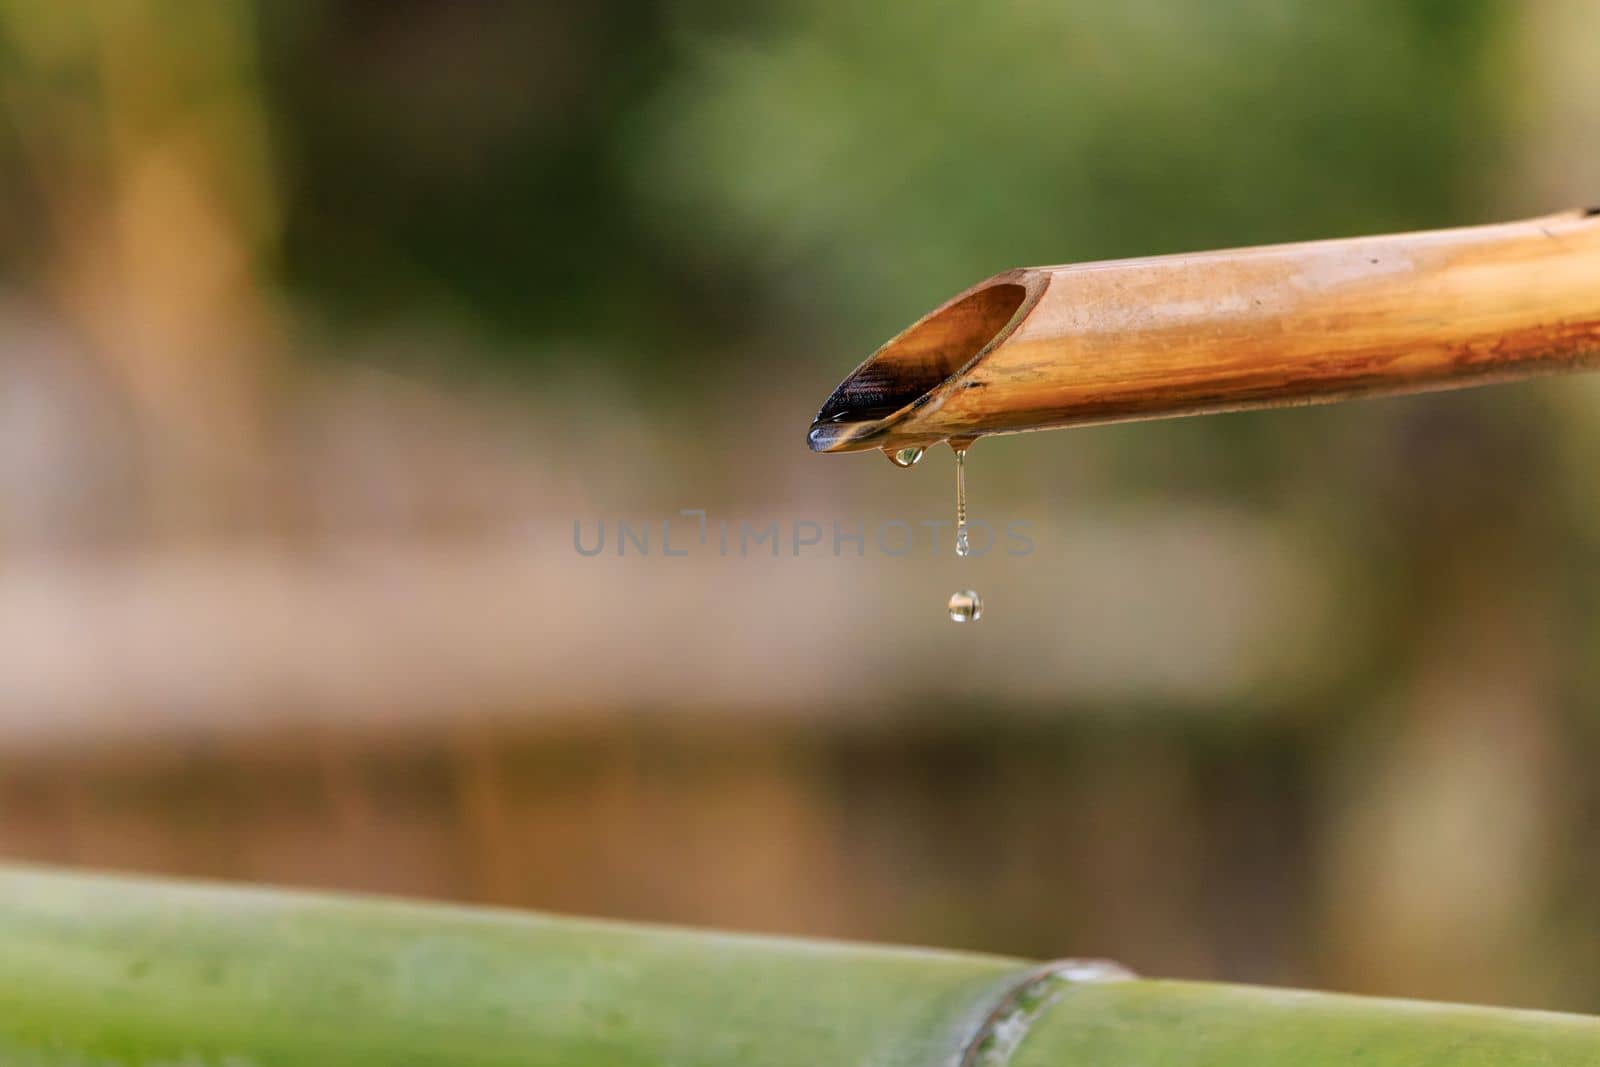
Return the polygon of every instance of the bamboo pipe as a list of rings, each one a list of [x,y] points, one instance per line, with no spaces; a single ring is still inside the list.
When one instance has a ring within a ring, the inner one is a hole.
[[[1138,980],[1104,963],[1039,965],[996,956],[746,937],[369,899],[16,870],[0,871],[0,1063],[25,1067],[251,1064],[255,1067],[510,1067],[646,1067],[691,1064],[701,1067],[1117,1067],[1590,1067],[1600,1061],[1600,1019],[1186,982]]]
[[[1504,381],[1600,363],[1600,207],[1507,224],[1006,271],[958,295],[885,344],[850,374],[824,403],[807,436],[813,451],[893,450],[989,434],[1329,401]]]

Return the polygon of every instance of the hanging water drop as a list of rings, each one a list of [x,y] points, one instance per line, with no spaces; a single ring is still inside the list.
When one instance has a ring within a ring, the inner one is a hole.
[[[971,554],[967,517],[965,470],[965,455],[971,441],[957,442],[953,440],[951,446],[955,457],[956,479],[956,512],[955,551],[957,556],[964,558]]]
[[[908,468],[913,466],[923,457],[924,449],[920,447],[906,447],[897,449],[885,448],[884,453],[895,466],[903,468]]]
[[[980,620],[983,608],[982,601],[977,592],[970,590],[962,590],[951,595],[947,607],[951,621],[961,623]]]

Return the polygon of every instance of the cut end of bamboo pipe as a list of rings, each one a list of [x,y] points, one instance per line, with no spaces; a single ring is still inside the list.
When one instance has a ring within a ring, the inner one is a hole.
[[[1320,402],[1506,381],[1600,364],[1600,210],[1589,208],[1514,223],[1008,271],[974,286],[923,317],[860,364],[829,396],[808,430],[808,445],[816,452],[892,451],[999,433]]]
[[[938,444],[938,437],[920,441],[892,430],[909,416],[938,402],[940,392],[1011,334],[1037,302],[1050,280],[1044,271],[1023,269],[999,274],[959,294],[886,343],[855,369],[824,402],[808,432],[808,444],[814,452],[851,452],[886,446],[891,438],[897,447]]]

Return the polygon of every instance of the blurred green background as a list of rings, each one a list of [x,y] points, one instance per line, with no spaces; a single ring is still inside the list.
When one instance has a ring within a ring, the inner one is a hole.
[[[950,517],[949,455],[900,473],[878,459],[810,456],[802,432],[832,385],[877,344],[960,288],[1012,266],[1481,222],[1596,203],[1600,184],[1600,5],[1591,0],[984,4],[291,1],[0,3],[0,854],[17,859],[396,892],[701,925],[936,944],[1039,956],[1106,955],[1143,972],[1600,1011],[1600,667],[1599,387],[1585,377],[1439,396],[983,441],[969,461],[975,515],[1029,521],[1038,549],[1025,558],[808,551],[767,555],[578,555],[573,524],[670,521],[687,544],[697,507],[712,521],[842,524]],[[958,630],[940,609],[958,582],[985,593],[987,617]]]

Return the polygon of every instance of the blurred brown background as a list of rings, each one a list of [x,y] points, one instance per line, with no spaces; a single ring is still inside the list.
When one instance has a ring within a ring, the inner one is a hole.
[[[951,517],[949,453],[902,473],[878,459],[809,456],[801,435],[826,392],[874,345],[953,292],[1003,267],[1495,220],[1600,201],[1600,7],[1593,0],[986,4],[450,3],[0,0],[0,853],[12,859],[409,894],[730,928],[935,944],[1038,956],[1109,955],[1143,972],[1600,1011],[1600,668],[1599,382],[1586,377],[1445,396],[1010,438],[979,444],[969,462],[975,516],[1030,522],[1030,556],[832,555],[831,527]],[[659,524],[692,543],[686,508],[783,530],[782,554],[664,556]],[[957,629],[940,608],[958,584],[984,592],[987,617]],[[653,523],[651,554],[615,555],[617,521]],[[830,530],[821,547],[791,552],[793,522]],[[592,559],[573,548],[604,520],[614,541]]]

